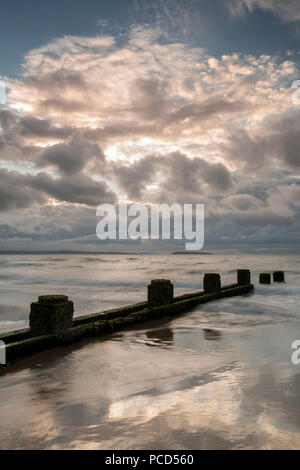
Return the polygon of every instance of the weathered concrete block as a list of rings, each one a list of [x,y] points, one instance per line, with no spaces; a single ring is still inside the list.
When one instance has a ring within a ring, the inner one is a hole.
[[[217,292],[221,290],[221,279],[219,274],[217,273],[206,273],[204,277],[203,284],[203,289],[206,294],[213,293]]]
[[[277,271],[273,273],[273,282],[284,283],[285,281],[285,275],[283,271]]]
[[[269,273],[261,273],[259,277],[259,283],[262,284],[271,284],[271,274]]]
[[[251,275],[250,270],[245,269],[241,269],[237,271],[237,283],[240,285],[247,285],[251,284]]]
[[[31,303],[30,315],[29,320],[31,332],[34,335],[40,335],[54,333],[60,330],[72,327],[73,325],[73,317],[74,309],[73,302],[68,300],[68,297],[64,295],[48,295],[38,297],[38,302]]]
[[[174,287],[170,280],[161,279],[151,280],[151,284],[148,287],[148,303],[150,307],[154,307],[164,305],[171,304],[174,299]]]

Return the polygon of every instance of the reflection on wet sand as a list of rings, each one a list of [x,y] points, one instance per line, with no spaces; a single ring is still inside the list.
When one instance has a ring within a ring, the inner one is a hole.
[[[105,339],[93,340],[39,355],[23,362],[22,367],[15,366],[9,374],[0,376],[0,448],[35,449],[220,449],[272,448],[293,449],[300,447],[300,368],[291,364],[291,343],[299,337],[299,259],[295,257],[227,256],[213,255],[214,270],[222,272],[223,283],[230,283],[238,265],[248,266],[257,278],[257,270],[272,270],[275,264],[288,272],[288,284],[280,286],[257,287],[253,296],[229,299],[200,306],[189,314],[144,324]],[[28,319],[28,311],[19,309],[43,291],[67,292],[75,301],[77,313],[86,313],[128,304],[144,299],[145,288],[151,278],[156,278],[162,266],[166,266],[179,294],[201,288],[200,273],[212,270],[212,258],[205,255],[200,260],[184,256],[116,257],[63,257],[58,261],[53,257],[28,259],[36,267],[17,266],[17,262],[24,264],[24,258],[7,259],[11,263],[3,268],[3,274],[11,276],[1,290],[2,306],[0,315],[6,321],[14,311],[13,321]]]
[[[147,339],[148,337],[154,344],[163,345],[171,345],[173,342],[173,333],[172,329],[168,328],[163,328],[159,329],[153,330],[146,332]]]
[[[237,334],[204,327],[198,311],[183,317],[130,331],[103,341],[86,342],[83,346],[62,349],[57,357],[53,354],[47,359],[32,362],[27,369],[2,376],[0,384],[1,401],[0,448],[73,449],[161,449],[294,448],[300,445],[300,415],[298,409],[298,399],[300,392],[300,374],[298,370],[283,363],[283,353],[276,348],[280,338],[282,343],[286,326],[265,326],[264,337],[272,340],[262,342],[262,331],[258,328],[249,333],[248,329]],[[257,357],[250,353],[262,347]],[[148,348],[150,342],[157,347]],[[289,339],[290,331],[285,334]]]

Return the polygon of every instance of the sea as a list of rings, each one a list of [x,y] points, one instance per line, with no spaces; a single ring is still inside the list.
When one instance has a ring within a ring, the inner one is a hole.
[[[223,254],[217,253],[200,255],[153,255],[70,254],[0,255],[0,331],[5,332],[28,327],[30,303],[42,294],[66,294],[74,303],[76,316],[97,312],[146,300],[147,286],[152,279],[161,278],[169,279],[174,283],[175,295],[201,290],[205,272],[220,272],[223,284],[235,283],[237,269],[251,269],[254,293],[238,297],[219,300],[193,308],[190,312],[174,317],[153,321],[116,333],[109,337],[83,341],[77,344],[42,353],[21,362],[0,376],[0,449],[180,449],[300,449],[300,359],[295,348],[300,338],[300,256],[281,254]],[[258,285],[259,272],[285,271],[285,284]]]

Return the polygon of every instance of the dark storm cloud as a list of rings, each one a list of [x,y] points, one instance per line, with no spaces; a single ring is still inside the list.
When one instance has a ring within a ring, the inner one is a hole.
[[[48,119],[42,119],[32,115],[21,116],[7,109],[0,111],[0,125],[3,133],[7,139],[12,136],[17,137],[49,138],[60,139],[64,139],[71,135],[75,130],[69,126],[60,126],[54,125],[52,121]]]
[[[73,177],[54,179],[49,176],[45,173],[40,173],[33,177],[27,176],[26,180],[30,185],[33,188],[57,200],[92,206],[97,206],[102,203],[113,203],[115,200],[115,195],[109,188],[106,183],[101,181],[97,182],[83,175],[76,175]]]
[[[11,172],[2,169],[0,172],[0,211],[7,211],[16,208],[16,209],[28,207],[35,203],[43,203],[45,200],[45,196],[38,191],[34,190],[30,185],[26,185],[26,177],[16,172]]]
[[[3,132],[7,132],[8,131],[15,125],[17,118],[17,117],[13,112],[8,109],[4,109],[0,111],[0,125]]]
[[[0,113],[0,160],[7,162],[8,164],[12,162],[24,162],[32,164],[38,169],[49,167],[66,176],[74,174],[84,170],[91,165],[97,170],[97,176],[101,175],[103,167],[105,163],[105,156],[98,143],[87,139],[84,135],[84,131],[67,126],[63,127],[58,127],[47,119],[42,119],[29,115],[20,118],[15,114],[6,110]],[[44,142],[49,142],[50,146],[44,147]],[[59,141],[54,144],[52,139]]]
[[[146,184],[150,183],[157,170],[156,169],[156,164],[162,161],[164,159],[149,156],[141,159],[135,163],[131,165],[122,165],[118,163],[112,165],[112,172],[116,177],[119,184],[124,191],[126,191],[129,197],[137,201],[141,196]]]
[[[138,79],[134,81],[131,91],[132,109],[135,113],[148,120],[156,119],[161,120],[163,119],[164,115],[170,113],[171,100],[169,97],[169,87],[166,81],[153,78],[148,78],[146,79]]]
[[[72,133],[72,129],[68,127],[58,127],[53,125],[52,122],[46,119],[40,119],[33,116],[26,116],[21,118],[19,122],[19,133],[24,136],[45,137],[61,138],[65,138]]]
[[[183,197],[185,193],[198,194],[202,192],[203,185],[208,185],[212,191],[221,192],[225,192],[233,187],[232,177],[230,172],[222,163],[211,163],[199,158],[189,158],[185,155],[179,152],[175,152],[165,156],[148,156],[141,159],[131,165],[124,165],[116,164],[114,167],[114,172],[122,189],[127,192],[130,198],[137,199],[141,197],[147,184],[154,183],[157,176],[163,177],[164,181],[161,185],[164,194],[168,193],[174,202]]]
[[[273,165],[276,161],[285,168],[296,169],[300,168],[300,142],[299,138],[300,132],[300,112],[298,111],[291,115],[280,117],[265,125],[265,130],[264,135],[255,136],[251,136],[247,130],[243,129],[237,130],[230,136],[228,144],[220,146],[227,158],[245,164],[251,169],[261,168],[266,165],[267,166]]]
[[[230,172],[221,162],[216,164],[208,164],[203,170],[204,181],[206,182],[219,192],[225,192],[229,190],[233,186],[232,177]]]
[[[42,166],[49,164],[54,166],[59,169],[62,173],[71,175],[77,173],[83,169],[90,161],[95,160],[98,162],[104,163],[105,159],[104,155],[99,146],[94,143],[89,141],[77,133],[64,143],[53,145],[42,152],[40,159],[38,163]]]
[[[59,201],[88,205],[89,206],[97,206],[102,203],[113,203],[115,200],[115,195],[103,181],[97,182],[83,175],[65,178],[64,177],[55,179],[44,173],[40,173],[36,175],[23,175],[16,172],[10,172],[6,170],[0,170],[0,211],[6,211],[16,208],[16,209],[29,207],[35,203],[43,204],[50,197]]]
[[[238,129],[230,135],[228,144],[221,144],[221,149],[223,153],[227,158],[245,165],[249,167],[254,169],[263,165],[265,156],[266,148],[265,146],[263,147],[261,142],[250,137],[249,133],[244,129]]]
[[[287,167],[294,169],[300,169],[300,163],[300,112],[298,112],[293,115],[278,119],[271,128],[274,134],[270,139],[269,145],[274,147],[274,154],[285,163]]]

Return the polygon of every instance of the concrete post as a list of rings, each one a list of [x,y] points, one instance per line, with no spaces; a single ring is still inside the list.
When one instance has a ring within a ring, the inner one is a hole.
[[[73,302],[69,300],[67,296],[63,295],[48,295],[44,296],[39,296],[38,301],[31,303],[30,316],[29,320],[31,332],[34,335],[50,334],[66,328],[72,327],[73,323],[73,315],[74,309]]]
[[[267,273],[261,273],[259,277],[259,283],[262,284],[271,284],[271,274]]]
[[[220,275],[217,273],[206,273],[204,277],[203,284],[203,289],[206,295],[207,294],[214,293],[220,291],[221,289],[221,282]]]
[[[150,285],[148,285],[148,301],[149,307],[154,307],[173,303],[174,297],[174,287],[170,280],[160,279],[155,279],[157,280],[152,280]]]
[[[240,285],[250,285],[251,283],[251,275],[250,270],[242,269],[241,269],[237,271],[237,283]]]
[[[283,271],[278,271],[273,273],[273,282],[284,283],[285,281],[285,275]]]

